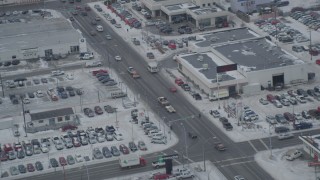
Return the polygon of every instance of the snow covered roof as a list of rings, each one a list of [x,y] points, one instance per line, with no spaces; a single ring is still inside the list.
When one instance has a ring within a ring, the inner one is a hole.
[[[70,108],[65,108],[52,110],[40,112],[32,113],[30,113],[30,116],[32,121],[37,120],[46,119],[54,117],[64,116],[66,115],[70,115],[74,114],[73,108],[69,107]]]
[[[42,20],[33,20],[26,23],[12,23],[1,25],[0,36],[0,52],[2,52],[32,48],[44,47],[59,44],[65,44],[78,43],[80,38],[82,38],[81,34],[76,30],[72,26],[67,20],[60,18],[53,18],[49,20],[46,19]]]
[[[231,41],[247,39],[258,37],[261,37],[249,29],[247,28],[235,28],[237,29],[232,29],[214,32],[209,33],[199,34],[197,39],[201,39],[203,40],[198,40],[193,44],[198,47],[207,47],[213,44],[227,43]]]
[[[298,137],[305,143],[303,144],[307,144],[314,149],[318,151],[319,154],[320,152],[320,146],[319,148],[320,142],[320,134],[316,135],[310,136],[302,136]]]
[[[225,57],[239,66],[244,68],[248,68],[251,70],[244,70],[247,71],[255,71],[274,68],[281,67],[298,64],[303,64],[304,62],[291,54],[290,54],[274,44],[264,38],[255,38],[257,39],[246,40],[230,43],[220,45],[212,46],[214,50],[221,54]]]

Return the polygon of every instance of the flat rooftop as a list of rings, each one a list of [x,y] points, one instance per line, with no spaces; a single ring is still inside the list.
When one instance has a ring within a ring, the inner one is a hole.
[[[221,9],[215,6],[213,6],[209,8],[200,8],[192,9],[192,13],[193,12],[197,15],[206,15],[213,14],[217,12],[222,11]]]
[[[216,46],[212,45],[214,49],[220,53],[225,57],[231,61],[239,65],[237,66],[248,72],[251,71],[255,71],[274,68],[293,65],[298,64],[303,64],[303,61],[283,50],[282,49],[264,38],[257,38],[257,39],[231,43]]]
[[[201,41],[195,43],[196,46],[201,47],[207,47],[213,44],[225,43],[233,41],[247,39],[256,37],[260,37],[256,33],[247,28],[236,28],[238,29],[233,29],[215,32],[202,34],[198,35],[199,38],[200,36]]]
[[[165,6],[165,8],[166,8],[170,11],[174,11],[183,9],[187,9],[197,7],[195,4],[191,3],[180,3],[182,4],[177,4]]]
[[[34,48],[56,44],[73,43],[77,41],[82,37],[81,34],[72,27],[69,21],[61,18],[52,18],[54,19],[34,20],[30,21],[26,23],[20,23],[0,24],[0,52],[3,52],[15,49],[23,49]]]
[[[227,65],[227,63],[218,58],[211,52],[207,52],[205,53],[199,53],[185,54],[181,54],[179,55],[183,61],[188,63],[192,70],[209,81],[213,83],[216,83],[217,79],[217,74],[216,70],[217,66]],[[236,79],[240,78],[239,77],[239,73],[236,71],[229,71],[231,72],[224,73],[220,73],[219,77],[220,75],[219,81],[226,81]]]

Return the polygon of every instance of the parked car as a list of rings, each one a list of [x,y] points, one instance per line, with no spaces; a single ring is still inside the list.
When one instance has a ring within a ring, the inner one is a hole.
[[[38,160],[35,164],[35,169],[36,167],[37,171],[42,171],[43,170],[43,166],[41,162],[39,161]]]
[[[67,162],[65,158],[63,157],[59,157],[59,162],[61,166],[66,166],[67,164]]]
[[[103,155],[100,149],[98,148],[94,148],[93,151],[93,157],[96,159],[103,159]]]
[[[267,100],[263,98],[260,98],[259,101],[262,105],[265,105],[269,104]]]
[[[54,167],[58,167],[59,166],[58,162],[55,158],[51,158],[50,161],[51,166]]]
[[[92,109],[88,108],[84,108],[84,114],[89,117],[94,117],[94,113]]]
[[[95,113],[99,115],[103,114],[103,111],[100,106],[95,106],[94,109]]]
[[[282,126],[278,126],[280,127],[275,127],[275,132],[278,133],[285,133],[290,131],[289,128]]]
[[[81,154],[76,154],[75,157],[76,162],[79,163],[84,161],[83,156],[82,158]]]
[[[111,152],[113,156],[120,156],[120,152],[116,146],[111,146]]]
[[[129,154],[130,152],[129,148],[125,145],[123,144],[122,143],[119,147],[119,150],[124,154]]]
[[[138,148],[142,151],[146,151],[147,149],[146,144],[142,141],[138,141]]]
[[[109,158],[112,157],[112,154],[108,147],[106,147],[106,146],[102,148],[102,152],[105,158]]]
[[[278,123],[284,124],[288,122],[287,121],[283,115],[281,114],[276,114],[275,117]]]
[[[107,106],[104,106],[105,111],[108,113],[113,113],[115,111],[113,107],[109,105],[105,105]]]
[[[72,165],[75,164],[75,160],[73,156],[72,155],[68,155],[67,157],[67,161],[68,165]]]
[[[15,166],[11,166],[10,169],[10,173],[13,177],[14,176],[19,174],[19,171],[17,167]]]

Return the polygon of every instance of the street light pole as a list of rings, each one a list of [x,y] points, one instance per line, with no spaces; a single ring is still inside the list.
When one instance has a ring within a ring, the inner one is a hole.
[[[210,139],[214,139],[217,137],[208,137],[210,138],[206,139],[202,145],[203,155],[204,171],[205,173],[206,171],[205,157],[205,151],[204,147],[206,143],[208,143]]]
[[[271,135],[270,128],[271,124],[269,124],[269,141],[270,155],[270,159],[274,158],[273,157],[272,152],[272,146]]]
[[[23,113],[24,127],[25,133],[25,137],[27,137],[26,123],[25,112],[24,103],[22,97],[20,97],[22,106]]]
[[[187,141],[187,135],[185,127],[183,123],[180,123],[183,128],[185,136],[185,148],[187,163],[188,161],[188,154]]]
[[[3,80],[0,72],[0,79],[2,91],[2,96],[4,99],[4,89]]]

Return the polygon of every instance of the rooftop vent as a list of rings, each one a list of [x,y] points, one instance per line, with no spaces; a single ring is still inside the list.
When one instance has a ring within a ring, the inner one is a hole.
[[[202,64],[202,66],[204,70],[208,70],[208,64]]]
[[[203,60],[203,56],[201,55],[199,55],[197,59],[198,61],[202,62]]]

